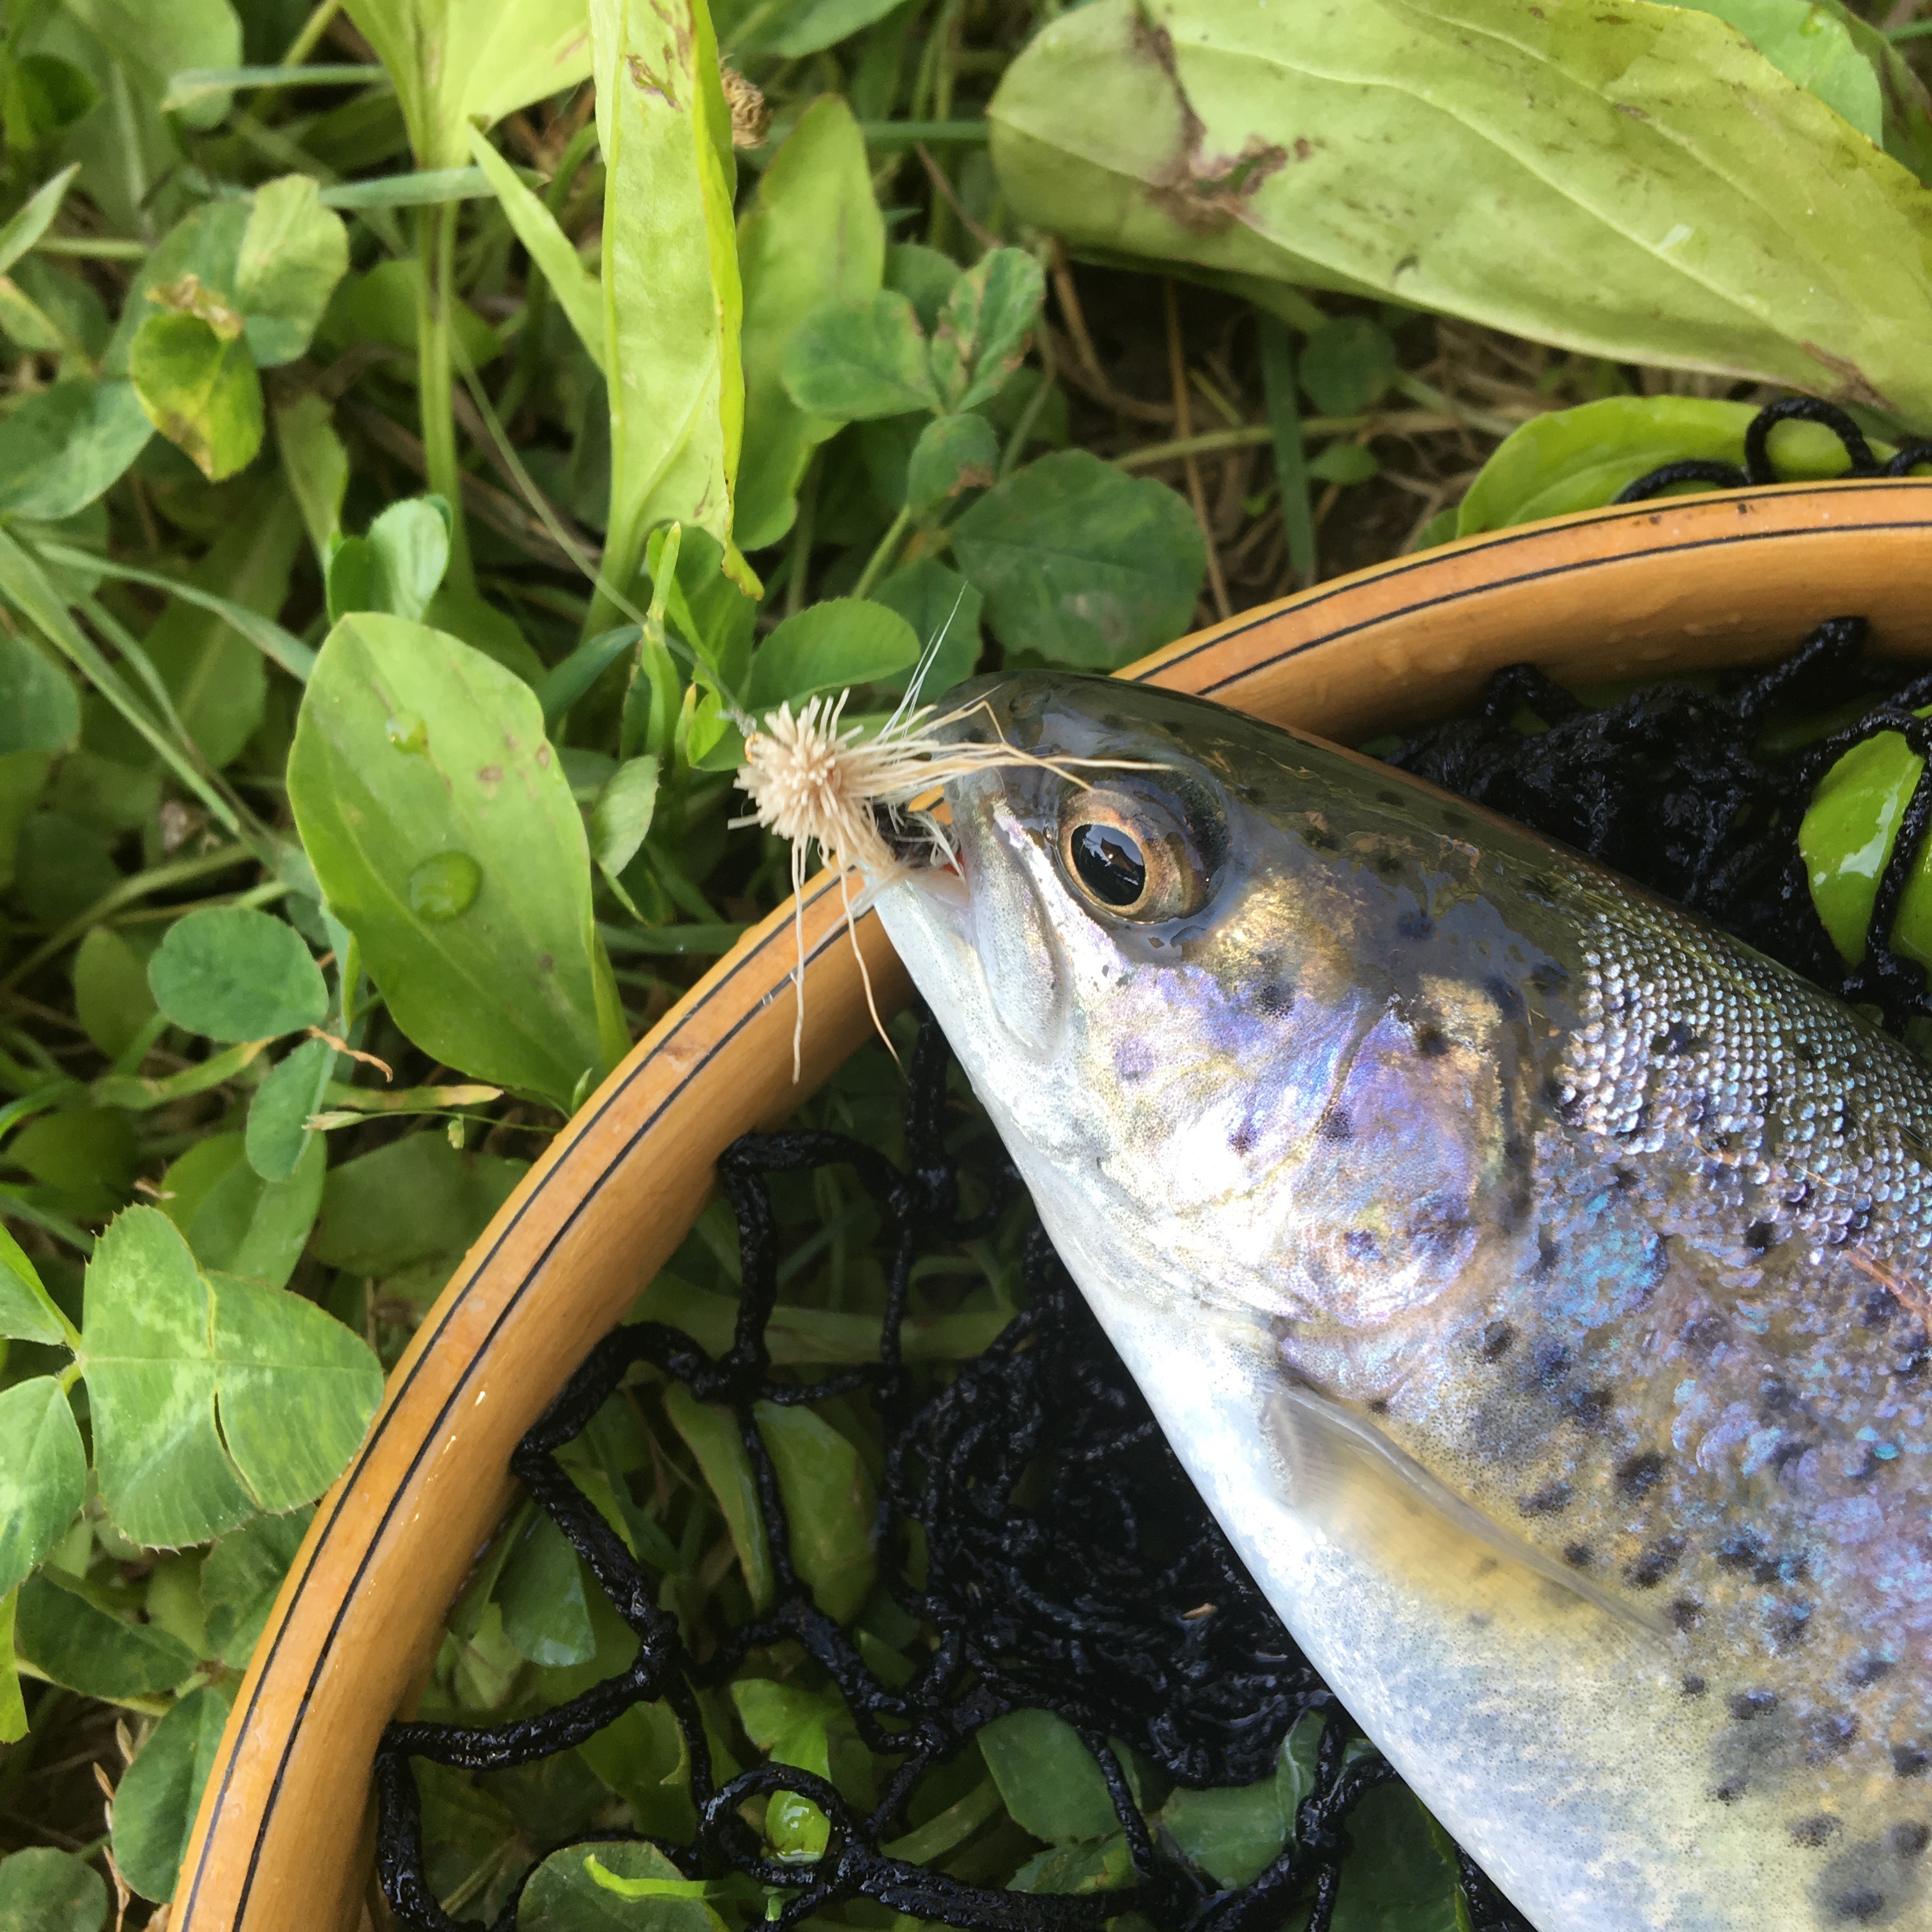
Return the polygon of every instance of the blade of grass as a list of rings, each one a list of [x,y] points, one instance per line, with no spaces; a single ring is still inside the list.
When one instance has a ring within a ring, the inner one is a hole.
[[[1316,538],[1292,343],[1286,326],[1271,315],[1257,312],[1262,370],[1288,556],[1298,580],[1304,587],[1315,582],[1316,567]]]

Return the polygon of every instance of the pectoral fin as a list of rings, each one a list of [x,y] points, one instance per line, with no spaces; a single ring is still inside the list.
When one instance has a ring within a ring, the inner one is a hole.
[[[1334,1541],[1375,1551],[1380,1567],[1396,1570],[1412,1587],[1430,1587],[1467,1598],[1472,1614],[1534,1614],[1546,1618],[1586,1604],[1648,1640],[1664,1637],[1664,1624],[1510,1530],[1464,1498],[1364,1418],[1304,1386],[1284,1385],[1273,1396],[1269,1423],[1288,1467],[1293,1508]]]

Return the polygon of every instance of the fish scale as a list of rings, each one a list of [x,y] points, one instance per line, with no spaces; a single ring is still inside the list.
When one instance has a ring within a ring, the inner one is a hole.
[[[982,686],[975,730],[1048,758],[1134,760],[1150,775],[1086,788],[1039,768],[986,772],[947,785],[957,869],[914,875],[881,895],[886,923],[1027,1179],[1049,1231],[1195,1480],[1292,1631],[1406,1777],[1544,1932],[1932,1925],[1932,1468],[1925,1274],[1932,1244],[1932,1076],[1917,1056],[1789,971],[1571,854],[1370,762],[1174,695],[1037,673]],[[1066,827],[1096,812],[1192,867],[1196,898],[1149,922],[1102,903],[1075,875]]]

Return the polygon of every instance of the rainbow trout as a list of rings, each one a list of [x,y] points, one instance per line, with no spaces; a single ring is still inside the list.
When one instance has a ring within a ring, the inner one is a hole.
[[[1822,1932],[1849,1926],[1932,1929],[1932,1376],[1927,1335],[1932,1076],[1915,1055],[1790,972],[1570,852],[1365,758],[1181,697],[1102,680],[1024,673],[974,688],[983,702],[955,736],[1006,739],[1045,758],[1133,760],[1148,769],[985,771],[947,784],[957,869],[924,869],[880,895],[886,926],[1026,1178],[1046,1227],[1212,1509],[1299,1642],[1403,1776],[1543,1932]]]

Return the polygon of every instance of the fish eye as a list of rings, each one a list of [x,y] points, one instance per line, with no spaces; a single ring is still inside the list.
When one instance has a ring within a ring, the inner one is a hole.
[[[1096,910],[1114,917],[1152,923],[1185,916],[1206,902],[1210,880],[1197,842],[1182,817],[1159,801],[1121,789],[1096,788],[1070,794],[1062,809],[1058,843],[1063,868],[1074,889]]]

